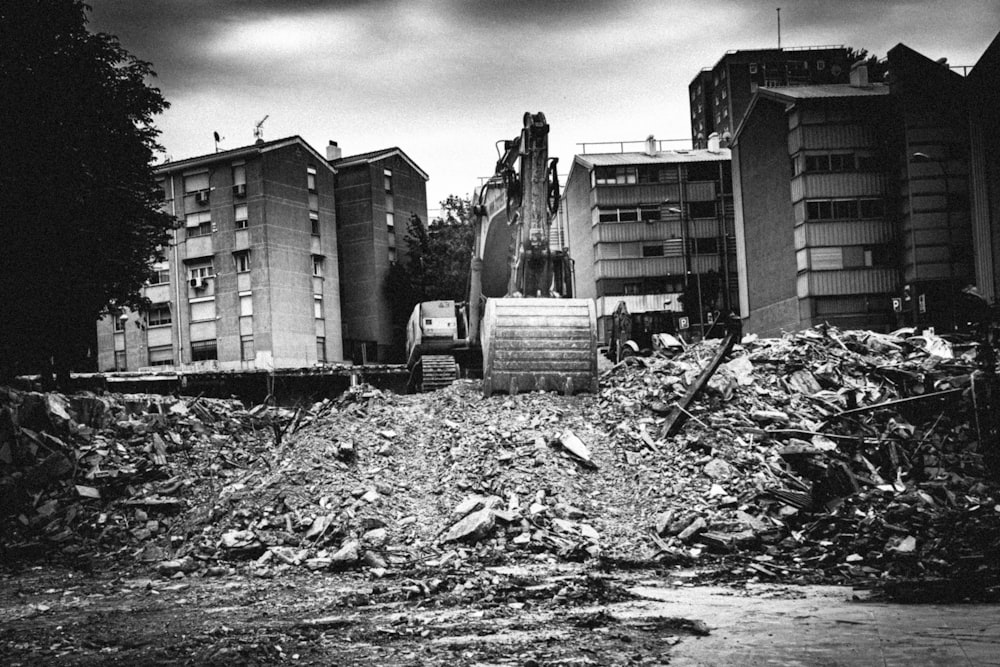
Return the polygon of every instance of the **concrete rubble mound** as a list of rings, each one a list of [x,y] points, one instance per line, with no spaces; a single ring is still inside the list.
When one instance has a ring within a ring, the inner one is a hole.
[[[540,393],[483,398],[477,381],[462,381],[437,392],[402,397],[363,385],[339,397],[296,408],[244,407],[239,401],[142,395],[66,395],[0,389],[0,519],[7,558],[49,557],[130,559],[147,563],[165,577],[208,576],[243,570],[269,577],[290,570],[361,570],[376,578],[476,564],[574,560],[614,567],[694,567],[706,577],[884,587],[994,598],[1000,590],[1000,495],[996,484],[994,431],[984,430],[976,396],[996,377],[977,363],[977,346],[953,344],[933,335],[894,335],[819,327],[773,339],[746,337],[687,409],[687,420],[676,436],[665,437],[665,418],[715,351],[715,341],[705,341],[676,356],[632,357],[604,372],[599,395],[570,397]]]

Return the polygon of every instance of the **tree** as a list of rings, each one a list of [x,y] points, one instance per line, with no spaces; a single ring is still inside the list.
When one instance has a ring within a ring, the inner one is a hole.
[[[440,203],[442,214],[426,226],[418,216],[412,215],[408,223],[405,238],[406,248],[403,261],[391,265],[386,286],[386,292],[392,316],[395,348],[402,351],[405,346],[407,321],[415,305],[424,301],[441,300],[465,301],[468,297],[473,231],[470,221],[471,201],[466,197],[451,195]]]
[[[870,55],[866,49],[855,49],[849,46],[847,49],[847,61],[849,67],[860,60],[867,66],[869,82],[885,82],[885,78],[888,70],[888,62],[884,59],[880,60],[876,55]]]
[[[97,317],[112,308],[141,308],[140,287],[149,275],[150,264],[168,242],[174,219],[159,210],[162,198],[153,173],[153,157],[160,148],[152,118],[168,106],[158,89],[147,84],[152,67],[128,53],[112,35],[87,31],[87,6],[78,0],[20,0],[0,4],[0,91],[0,151],[0,305],[0,380],[15,373],[59,371],[62,375],[92,352]]]

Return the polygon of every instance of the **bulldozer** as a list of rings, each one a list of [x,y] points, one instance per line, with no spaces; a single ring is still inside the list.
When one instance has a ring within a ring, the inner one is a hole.
[[[502,391],[511,395],[537,390],[567,393],[597,392],[597,331],[594,301],[572,298],[572,262],[565,249],[551,249],[550,231],[560,203],[557,160],[548,156],[549,126],[543,113],[525,113],[519,135],[503,142],[495,172],[476,192],[472,209],[473,243],[468,302],[447,301],[417,303],[407,325],[407,363],[421,390],[427,391],[446,386],[462,375],[475,375],[481,368],[484,396]]]

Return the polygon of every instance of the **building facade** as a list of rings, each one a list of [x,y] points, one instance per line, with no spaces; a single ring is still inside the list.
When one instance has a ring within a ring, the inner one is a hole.
[[[306,366],[343,358],[337,232],[334,200],[335,172],[324,157],[297,136],[165,164],[155,170],[162,182],[166,209],[177,218],[179,226],[162,262],[155,264],[143,293],[152,306],[144,313],[124,312],[105,316],[98,324],[99,369],[105,371],[149,368],[262,369]]]
[[[574,265],[576,297],[596,299],[599,337],[607,344],[610,334],[609,323],[619,302],[624,301],[631,313],[667,310],[688,317],[693,329],[700,331],[700,318],[706,325],[735,305],[737,295],[730,151],[714,144],[710,150],[660,151],[651,137],[644,152],[575,155],[566,183],[563,199],[568,230],[568,244]]]
[[[733,161],[741,315],[747,319],[747,330],[770,336],[826,322],[845,328],[889,329],[908,324],[950,330],[962,319],[956,307],[961,288],[975,281],[967,181],[967,129],[962,76],[900,44],[889,52],[890,83],[869,83],[865,65],[853,67],[849,84],[759,88],[734,136]]]
[[[757,90],[763,88],[816,84],[847,83],[849,70],[848,51],[842,46],[803,47],[729,51],[711,68],[702,69],[689,85],[689,96],[692,145],[698,149],[706,149],[711,133],[718,133],[724,146],[729,142]]]
[[[417,216],[426,225],[428,212],[426,190],[428,175],[399,148],[395,147],[343,158],[336,145],[328,146],[328,156],[336,170],[336,207],[338,236],[340,245],[341,306],[345,357],[355,363],[378,362],[402,362],[404,352],[394,339],[391,312],[385,286],[390,266],[405,257],[407,226],[411,216]]]

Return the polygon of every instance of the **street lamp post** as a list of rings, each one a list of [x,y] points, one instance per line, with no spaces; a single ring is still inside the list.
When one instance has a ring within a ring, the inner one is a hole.
[[[684,247],[685,269],[685,290],[688,290],[690,282],[690,275],[692,271],[691,256],[690,229],[689,231],[690,218],[681,208],[671,207],[668,211],[679,215],[682,222],[682,235]],[[700,271],[695,273],[698,305],[698,322],[701,339],[704,339],[705,330],[704,325],[704,314],[702,298],[701,280]]]

